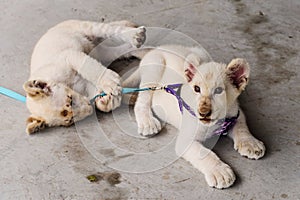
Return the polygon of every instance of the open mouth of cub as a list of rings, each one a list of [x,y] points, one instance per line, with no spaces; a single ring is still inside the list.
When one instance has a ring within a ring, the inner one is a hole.
[[[207,117],[203,118],[200,118],[200,121],[205,124],[207,124],[211,122],[212,121],[211,118],[205,118]]]

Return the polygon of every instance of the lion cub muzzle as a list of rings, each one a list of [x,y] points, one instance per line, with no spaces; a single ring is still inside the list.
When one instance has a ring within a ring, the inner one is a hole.
[[[212,112],[211,105],[211,101],[209,97],[202,97],[200,100],[199,106],[198,108],[198,112],[200,116],[200,120],[204,123],[210,123],[211,121],[211,117],[210,119]]]

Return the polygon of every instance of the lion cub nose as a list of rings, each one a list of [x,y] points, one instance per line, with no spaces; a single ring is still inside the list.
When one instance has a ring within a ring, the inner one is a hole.
[[[209,117],[211,114],[212,113],[211,110],[203,111],[203,109],[201,113],[200,111],[199,114],[200,116],[206,118],[204,117]]]

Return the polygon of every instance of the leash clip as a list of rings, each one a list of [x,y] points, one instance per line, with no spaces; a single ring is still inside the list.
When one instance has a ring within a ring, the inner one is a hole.
[[[150,87],[149,89],[153,91],[154,91],[158,88],[156,87]]]
[[[153,87],[149,87],[149,89],[153,91],[160,90],[165,90],[166,86],[159,87],[155,86]]]

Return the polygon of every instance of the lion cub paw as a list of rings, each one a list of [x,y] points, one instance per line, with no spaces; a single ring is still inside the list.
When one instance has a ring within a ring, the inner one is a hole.
[[[33,98],[39,98],[37,97],[43,98],[41,97],[49,96],[51,94],[51,90],[49,85],[45,82],[40,80],[30,80],[25,83],[24,83],[23,87],[27,94],[29,96]]]
[[[210,169],[205,172],[204,173],[206,181],[207,182],[209,186],[214,187],[220,189],[227,188],[231,186],[235,181],[236,178],[234,173],[232,169],[226,164],[221,162],[221,163]]]
[[[96,107],[101,111],[105,112],[109,112],[113,110],[120,105],[121,101],[121,97],[120,95],[116,96],[109,94],[108,95],[101,97],[96,98],[95,101]]]
[[[143,136],[146,137],[150,137],[156,135],[161,129],[161,124],[159,120],[152,116],[150,117],[144,117],[143,119],[139,119],[137,120],[138,126],[138,133]]]
[[[264,156],[265,152],[265,148],[264,144],[260,141],[253,137],[251,137],[247,138],[239,139],[234,145],[235,150],[237,150],[241,155],[246,157],[250,159],[258,159]]]
[[[133,46],[138,47],[136,48],[140,48],[144,43],[146,39],[146,30],[144,26],[139,26],[141,27],[136,28],[136,31],[134,35],[133,34],[132,42],[131,42]]]
[[[131,31],[127,32],[124,33],[124,40],[129,42],[133,47],[140,48],[144,43],[146,39],[146,28],[143,26],[139,26],[141,27],[135,28]]]

